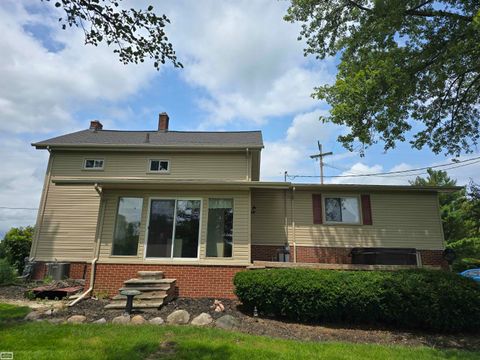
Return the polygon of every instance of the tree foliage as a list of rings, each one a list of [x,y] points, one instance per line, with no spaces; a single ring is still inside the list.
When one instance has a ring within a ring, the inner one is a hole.
[[[21,274],[24,266],[24,259],[29,256],[34,230],[32,226],[26,226],[28,227],[11,228],[6,234],[0,244],[0,257],[3,258]]]
[[[65,16],[58,19],[62,29],[74,26],[79,27],[84,31],[86,44],[97,45],[102,42],[116,46],[114,53],[118,54],[120,60],[123,64],[144,62],[147,57],[154,61],[154,67],[158,70],[161,62],[163,64],[168,60],[172,62],[175,67],[183,67],[182,63],[178,61],[173,47],[165,33],[165,27],[170,21],[165,14],[158,16],[151,5],[144,9],[128,9],[122,8],[121,0],[61,0],[57,1],[51,0],[45,0],[54,3],[55,7],[63,9]]]
[[[445,152],[451,154],[471,151],[479,138],[480,98],[480,0],[355,0],[293,0],[284,19],[293,22],[302,22],[302,27],[299,39],[305,39],[307,44],[304,55],[313,54],[319,59],[340,54],[340,62],[335,84],[317,87],[312,97],[327,101],[331,106],[330,115],[321,119],[349,127],[349,133],[338,137],[347,149],[353,150],[357,141],[363,145],[363,149],[379,141],[383,142],[385,150],[395,147],[397,142],[406,140],[407,133],[412,132],[411,146],[418,149],[428,146],[436,153]]]

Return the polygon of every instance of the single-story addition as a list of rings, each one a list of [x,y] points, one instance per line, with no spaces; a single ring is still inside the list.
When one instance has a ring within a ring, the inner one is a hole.
[[[50,153],[36,226],[36,230],[30,256],[37,263],[35,275],[38,279],[44,276],[47,262],[69,262],[69,277],[86,279],[86,286],[97,292],[117,294],[124,281],[135,277],[138,271],[161,271],[169,278],[176,279],[177,294],[187,297],[234,297],[232,277],[257,261],[285,261],[300,263],[320,263],[415,264],[419,266],[442,266],[444,243],[438,201],[439,188],[432,187],[318,184],[304,184],[260,181],[260,157],[263,144],[261,131],[231,132],[186,132],[169,130],[169,116],[163,112],[159,117],[159,129],[151,131],[124,131],[104,130],[100,121],[92,121],[88,129],[31,144],[38,149],[45,149]]]

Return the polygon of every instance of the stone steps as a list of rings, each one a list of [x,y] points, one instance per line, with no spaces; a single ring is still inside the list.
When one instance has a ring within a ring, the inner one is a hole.
[[[164,279],[164,273],[160,271],[140,271],[137,273],[138,277],[124,281],[124,286],[118,290],[121,291],[126,290],[137,290],[141,292],[141,294],[134,297],[133,302],[133,309],[146,309],[159,308],[164,304],[174,298],[176,282],[176,279]],[[105,309],[125,309],[127,297],[120,294],[115,296],[114,296],[109,304],[105,306]]]

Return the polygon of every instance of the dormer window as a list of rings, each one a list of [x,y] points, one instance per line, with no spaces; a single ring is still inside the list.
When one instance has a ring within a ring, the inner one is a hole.
[[[169,160],[163,160],[151,159],[149,162],[149,170],[150,172],[161,173],[168,173],[170,169],[170,167]]]
[[[104,160],[102,159],[85,159],[84,164],[84,169],[89,170],[103,170],[104,166]]]

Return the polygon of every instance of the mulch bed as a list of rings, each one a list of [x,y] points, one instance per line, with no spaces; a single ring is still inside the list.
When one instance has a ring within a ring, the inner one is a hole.
[[[187,310],[191,314],[191,319],[203,312],[209,313],[215,319],[227,314],[231,315],[239,319],[240,324],[237,330],[249,334],[266,336],[304,341],[341,341],[357,343],[371,343],[410,346],[426,346],[438,348],[454,348],[468,350],[480,350],[480,334],[435,334],[417,331],[407,331],[376,326],[344,326],[325,324],[320,325],[310,324],[300,324],[272,318],[254,318],[251,314],[243,313],[238,301],[224,299],[222,301],[226,311],[219,313],[211,309],[214,299],[200,299],[180,298],[169,303],[158,310],[135,311],[135,314],[140,314],[147,320],[159,316],[165,319],[172,312],[179,309]],[[56,312],[52,315],[43,315],[42,319],[65,318],[74,315],[85,315],[89,322],[104,318],[108,321],[122,314],[124,310],[105,310],[104,306],[108,304],[108,300],[87,299],[72,307],[67,307]],[[0,287],[0,298],[9,298],[17,300],[23,299],[23,294],[26,290],[26,286],[10,286],[8,287]]]

